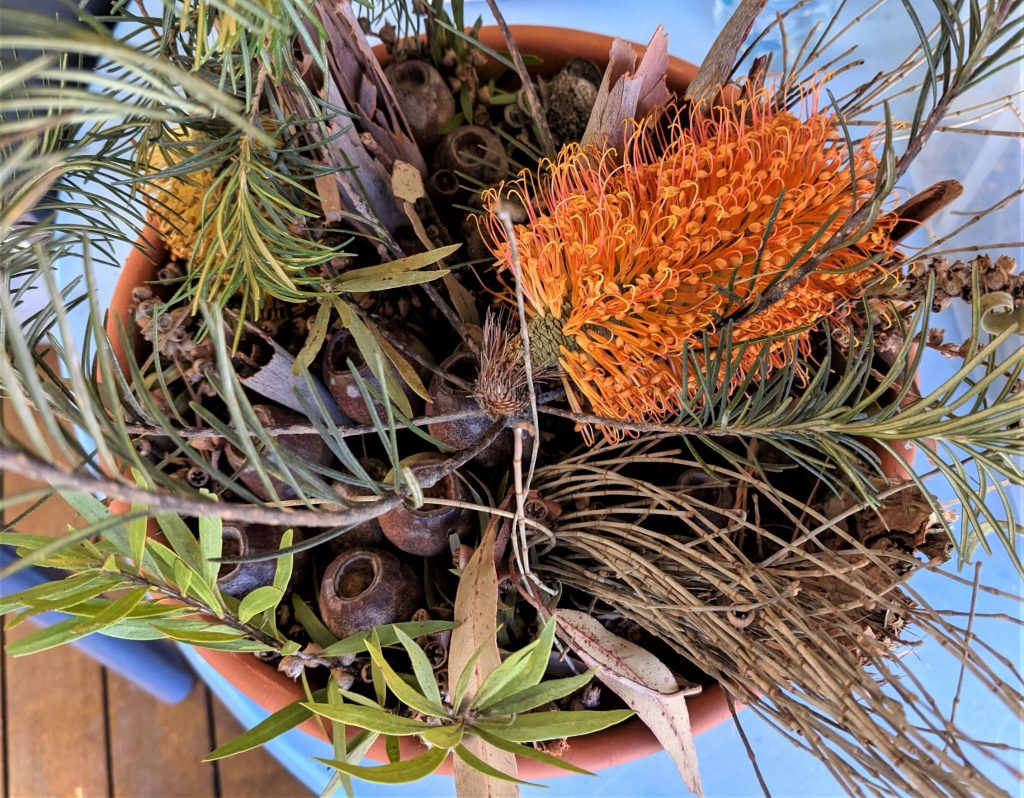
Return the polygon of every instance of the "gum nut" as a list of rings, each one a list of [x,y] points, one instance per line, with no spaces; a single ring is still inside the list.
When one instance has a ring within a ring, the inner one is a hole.
[[[444,378],[442,374],[450,374],[471,385],[477,377],[479,370],[477,358],[469,352],[457,352],[444,362],[432,379],[429,390],[433,401],[427,403],[426,412],[427,416],[441,416],[466,410],[479,410],[480,406],[476,399],[464,388],[455,385]],[[482,412],[478,415],[462,419],[428,424],[428,430],[432,436],[459,451],[472,447],[488,432],[493,423],[492,419]],[[508,459],[511,454],[513,442],[511,430],[504,430],[497,439],[473,460],[483,465],[490,466]]]
[[[379,518],[380,525],[386,538],[396,547],[402,551],[423,557],[431,557],[440,554],[448,549],[449,536],[455,533],[461,540],[471,528],[472,510],[460,507],[425,504],[417,509],[402,505],[386,513]],[[456,474],[448,474],[431,487],[423,490],[425,499],[440,498],[465,502],[469,497],[468,490]],[[401,466],[410,468],[416,477],[424,476],[446,461],[441,454],[429,453],[403,459]]]
[[[222,557],[232,557],[278,551],[282,537],[287,528],[258,525],[224,524],[222,534]],[[225,563],[221,565],[217,581],[218,588],[224,593],[240,599],[256,588],[273,584],[277,563],[276,558],[254,562],[240,563]],[[289,585],[294,584],[301,575],[306,558],[301,553],[294,556],[292,576]],[[292,543],[299,542],[297,537]]]
[[[339,408],[357,424],[367,424],[371,422],[371,414],[355,377],[349,367],[349,360],[354,365],[359,376],[368,389],[378,393],[382,392],[379,382],[365,362],[352,336],[346,330],[333,335],[327,344],[323,367],[324,383]],[[418,411],[422,400],[404,381],[389,361],[386,366],[402,389],[412,406],[414,414]],[[378,417],[382,418],[385,413],[384,405],[373,396],[371,400]]]
[[[435,154],[433,166],[435,171],[446,170],[465,173],[478,180],[485,183],[500,179],[508,171],[508,161],[504,146],[499,138],[490,130],[480,126],[470,125],[459,127],[447,134],[441,141]]]
[[[284,435],[272,436],[277,444],[293,452],[302,461],[319,465],[326,465],[331,462],[332,456],[330,449],[317,432],[308,434]],[[271,501],[272,497],[257,473],[255,468],[248,464],[246,454],[228,443],[224,449],[228,463],[237,474],[242,484],[263,501]],[[282,427],[309,424],[309,420],[301,414],[287,409],[269,405],[254,405],[253,410],[263,427]],[[295,492],[289,485],[271,475],[270,482],[281,499],[295,498]]]
[[[369,548],[355,548],[342,553],[327,567],[322,580],[319,593],[319,608],[322,621],[334,635],[341,638],[384,624],[407,621],[422,603],[422,588],[412,569],[400,562],[396,556],[386,551]]]
[[[454,97],[444,78],[431,64],[419,59],[408,59],[390,64],[385,70],[385,74],[394,92],[396,99],[412,130],[414,137],[421,146],[432,147],[440,138],[440,130],[455,114],[456,109]]]
[[[353,548],[380,548],[387,545],[387,541],[381,529],[377,519],[371,519],[345,531],[328,542],[327,547],[331,554],[336,555]],[[360,497],[373,496],[371,492],[364,488],[342,482],[335,482],[332,486],[335,492],[347,501],[342,504],[329,504],[321,505],[322,509],[329,512],[339,512],[349,507]]]

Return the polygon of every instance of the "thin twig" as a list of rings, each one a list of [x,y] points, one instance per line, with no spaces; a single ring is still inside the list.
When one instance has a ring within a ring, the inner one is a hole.
[[[961,700],[961,696],[965,678],[967,662],[971,656],[970,647],[973,637],[973,628],[977,599],[979,593],[980,577],[982,561],[976,562],[968,620],[963,643],[963,652],[956,691],[952,702],[949,719],[949,730],[952,731],[955,727],[955,719]],[[947,739],[947,748],[949,743]]]
[[[476,418],[486,414],[477,407],[445,414],[439,414],[435,416],[424,416],[409,420],[410,425],[420,427],[432,424]],[[273,437],[290,435],[319,434],[320,430],[312,424],[294,424],[292,425],[266,426],[264,430],[266,434]],[[222,433],[203,427],[176,428],[173,433],[186,440],[218,439],[224,437]],[[372,424],[355,426],[336,426],[337,436],[343,438],[378,434],[379,430]],[[151,436],[162,437],[169,434],[165,428],[146,425],[135,424],[125,426],[125,432],[130,435],[147,437]]]
[[[510,54],[513,60],[530,108],[531,116],[539,142],[546,156],[550,158],[554,157],[556,153],[556,147],[548,125],[541,102],[516,42],[495,0],[487,0],[488,5],[503,36]]]
[[[759,784],[763,793],[766,798],[771,798],[771,794],[759,767],[756,755],[747,737],[737,714],[732,696],[725,690],[725,695],[728,708],[734,724],[738,732]]]
[[[324,512],[312,510],[299,510],[198,499],[140,488],[111,479],[67,471],[25,453],[0,445],[0,471],[11,471],[58,488],[80,490],[147,507],[152,511],[176,513],[191,518],[214,517],[237,522],[276,526],[341,527],[359,524],[376,518],[401,504],[411,494],[408,485],[391,495],[339,512]],[[421,475],[418,480],[421,488],[428,489],[467,463],[488,447],[505,428],[504,420],[494,423],[478,442]]]

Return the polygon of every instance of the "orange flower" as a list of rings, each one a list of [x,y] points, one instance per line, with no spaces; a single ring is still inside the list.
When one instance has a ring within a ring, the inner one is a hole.
[[[751,101],[722,109],[687,128],[676,115],[668,120],[666,135],[653,134],[655,120],[641,123],[629,138],[621,165],[607,151],[570,145],[536,174],[528,172],[488,196],[486,222],[500,271],[512,272],[509,243],[496,212],[499,195],[515,198],[525,207],[529,221],[515,229],[533,343],[542,365],[557,363],[597,416],[638,422],[662,420],[678,412],[694,384],[684,385],[683,349],[686,344],[701,351],[708,331],[712,349],[720,342],[714,322],[749,305],[785,272],[805,262],[849,217],[853,208],[871,194],[875,161],[867,143],[851,154],[858,184],[851,188],[850,151],[834,117],[810,108],[806,120],[774,107],[766,92]],[[824,317],[839,314],[841,299],[852,297],[882,267],[863,263],[873,255],[891,255],[895,249],[887,234],[892,222],[880,221],[856,245],[837,251],[783,299],[733,326],[732,342],[748,342],[733,374],[742,377],[767,345],[770,364],[776,367],[790,361],[808,340],[808,329]]]

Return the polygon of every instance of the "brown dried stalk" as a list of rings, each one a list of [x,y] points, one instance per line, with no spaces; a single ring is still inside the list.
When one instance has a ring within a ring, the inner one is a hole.
[[[876,512],[850,497],[811,505],[743,468],[711,466],[716,481],[746,489],[760,504],[716,506],[690,487],[664,484],[649,477],[700,467],[674,447],[672,437],[645,436],[641,441],[611,446],[538,470],[534,487],[564,510],[552,527],[557,546],[534,563],[537,574],[631,619],[721,683],[732,700],[747,704],[801,747],[818,756],[850,795],[883,794],[896,790],[918,795],[995,796],[1003,793],[972,765],[968,756],[995,758],[986,745],[968,738],[936,704],[900,653],[908,626],[932,636],[1016,716],[1023,717],[1024,694],[995,668],[1013,669],[974,635],[970,639],[905,584],[914,572],[943,563],[949,542],[943,531],[930,525],[928,504],[915,485],[892,485]],[[741,548],[734,533],[742,529],[747,545]]]

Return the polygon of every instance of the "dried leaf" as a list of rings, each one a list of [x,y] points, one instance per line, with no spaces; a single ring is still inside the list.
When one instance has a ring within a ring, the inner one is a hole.
[[[343,208],[338,182],[334,174],[317,176],[314,182],[326,222],[336,222],[341,220]]]
[[[589,667],[597,667],[600,680],[624,700],[648,726],[673,759],[687,787],[698,795],[703,795],[685,696],[689,691],[679,689],[675,678],[669,669],[650,652],[609,632],[596,619],[581,612],[561,609],[555,612],[559,627],[559,634]]]
[[[328,302],[321,302],[302,348],[296,357],[291,373],[296,376],[300,375],[303,368],[308,369],[314,359],[319,352],[325,340],[332,312],[332,305]]]
[[[367,320],[367,325],[379,344],[385,355],[398,372],[403,381],[419,396],[426,401],[431,401],[431,396],[429,391],[422,381],[414,366],[385,338],[376,325]]]
[[[919,227],[922,223],[956,199],[963,193],[963,185],[955,180],[942,180],[915,195],[894,210],[890,215],[897,220],[889,234],[894,241],[900,241]]]
[[[496,639],[497,627],[498,583],[494,560],[495,523],[491,523],[461,576],[454,606],[454,618],[459,625],[452,632],[449,659],[449,684],[457,684],[467,669],[471,669],[468,679],[467,697],[471,699],[480,688],[486,678],[501,662]],[[456,790],[459,795],[492,798],[516,798],[519,790],[515,784],[490,777],[471,767],[463,760],[457,758],[454,763]],[[514,754],[496,748],[478,737],[468,737],[464,743],[471,753],[496,770],[513,777],[518,773]]]
[[[1024,335],[1024,306],[1015,308],[1014,296],[1008,292],[1000,291],[985,293],[980,300],[981,319],[980,323],[983,330],[991,335],[999,335],[1011,329],[1016,335]]]
[[[478,343],[482,340],[482,331],[481,322],[475,301],[472,295],[453,274],[446,273],[443,279],[457,314],[462,322],[474,335]]]
[[[712,101],[729,79],[741,48],[749,35],[755,20],[765,5],[767,0],[742,0],[712,45],[698,73],[688,88],[685,96],[696,104]]]
[[[374,374],[379,384],[383,386],[391,403],[404,415],[411,418],[412,412],[409,400],[395,378],[393,372],[385,366],[386,356],[378,344],[377,339],[363,320],[346,303],[338,302],[336,306],[344,326],[351,334],[364,361]],[[381,364],[381,374],[376,373],[376,363]]]
[[[414,203],[426,195],[422,175],[418,169],[409,163],[400,160],[395,162],[392,171],[392,189],[395,196],[405,202]]]
[[[321,402],[331,416],[332,420],[338,423],[345,423],[350,420],[339,409],[322,383],[311,375],[297,376],[293,373],[296,359],[272,339],[253,325],[246,324],[246,334],[258,336],[266,347],[272,351],[271,359],[258,370],[249,376],[238,379],[247,388],[260,395],[299,413],[305,414],[309,412],[309,408],[316,407],[316,401],[309,394],[309,385],[314,386]]]

